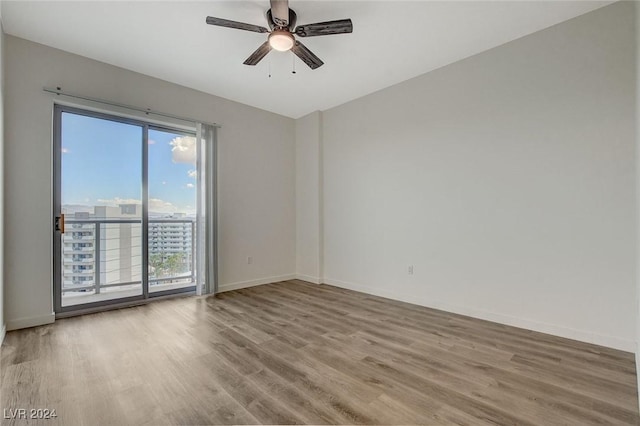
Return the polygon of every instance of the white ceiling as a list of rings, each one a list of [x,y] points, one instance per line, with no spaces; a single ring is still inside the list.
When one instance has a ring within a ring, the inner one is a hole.
[[[4,32],[23,38],[294,118],[338,105],[601,7],[612,2],[570,1],[324,1],[290,0],[290,7],[297,12],[299,24],[346,18],[353,19],[354,33],[299,39],[324,61],[325,65],[314,71],[295,59],[296,75],[292,74],[293,56],[290,52],[272,52],[254,68],[241,64],[267,37],[263,34],[205,25],[207,15],[266,26],[265,13],[269,6],[268,0],[236,1],[107,1],[5,1],[1,2]]]

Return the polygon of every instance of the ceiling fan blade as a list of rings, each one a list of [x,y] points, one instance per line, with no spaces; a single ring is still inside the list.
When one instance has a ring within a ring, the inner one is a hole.
[[[312,69],[318,68],[324,64],[323,61],[307,48],[300,42],[296,41],[294,45],[290,50]]]
[[[260,62],[272,49],[268,41],[264,43],[245,60],[243,64],[253,66]]]
[[[269,31],[267,28],[256,25],[218,18],[209,16],[206,19],[206,23],[212,25],[243,30],[261,33],[268,33]]]
[[[287,27],[289,23],[289,11],[288,0],[270,0],[271,8],[271,12],[273,21],[276,26]]]
[[[337,34],[350,33],[353,31],[353,27],[351,19],[339,20],[303,25],[296,27],[295,34],[301,37],[308,37],[328,35]]]

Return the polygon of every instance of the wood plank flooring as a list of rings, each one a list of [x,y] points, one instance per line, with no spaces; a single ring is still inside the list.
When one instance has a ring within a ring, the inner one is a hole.
[[[8,409],[56,409],[57,419],[45,420],[2,419],[3,424],[92,425],[115,424],[373,424],[550,425],[639,424],[635,363],[633,354],[438,311],[329,286],[290,281],[224,293],[214,297],[195,297],[160,301],[149,305],[55,321],[52,325],[8,333],[1,350],[0,403],[6,418]]]

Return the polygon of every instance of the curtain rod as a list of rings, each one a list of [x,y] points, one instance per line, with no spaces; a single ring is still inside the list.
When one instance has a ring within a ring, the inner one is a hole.
[[[133,111],[142,112],[148,115],[150,114],[163,117],[175,119],[187,122],[200,123],[220,128],[221,125],[214,123],[209,123],[194,119],[160,112],[149,109],[145,109],[128,105],[85,96],[77,95],[65,92],[60,87],[54,88],[56,89],[44,87],[42,91],[54,94],[93,102],[116,107],[128,109]]]

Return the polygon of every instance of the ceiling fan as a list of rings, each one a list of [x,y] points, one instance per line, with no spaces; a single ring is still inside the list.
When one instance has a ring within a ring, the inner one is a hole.
[[[270,30],[261,26],[224,19],[209,16],[205,19],[207,24],[261,33],[269,33],[268,39],[244,61],[245,65],[256,65],[273,49],[280,51],[286,51],[290,50],[312,69],[316,69],[324,64],[322,60],[296,39],[294,35],[301,37],[309,37],[348,33],[353,32],[352,19],[346,19],[296,26],[297,14],[288,6],[288,0],[270,0],[271,7],[267,12],[267,18]]]

